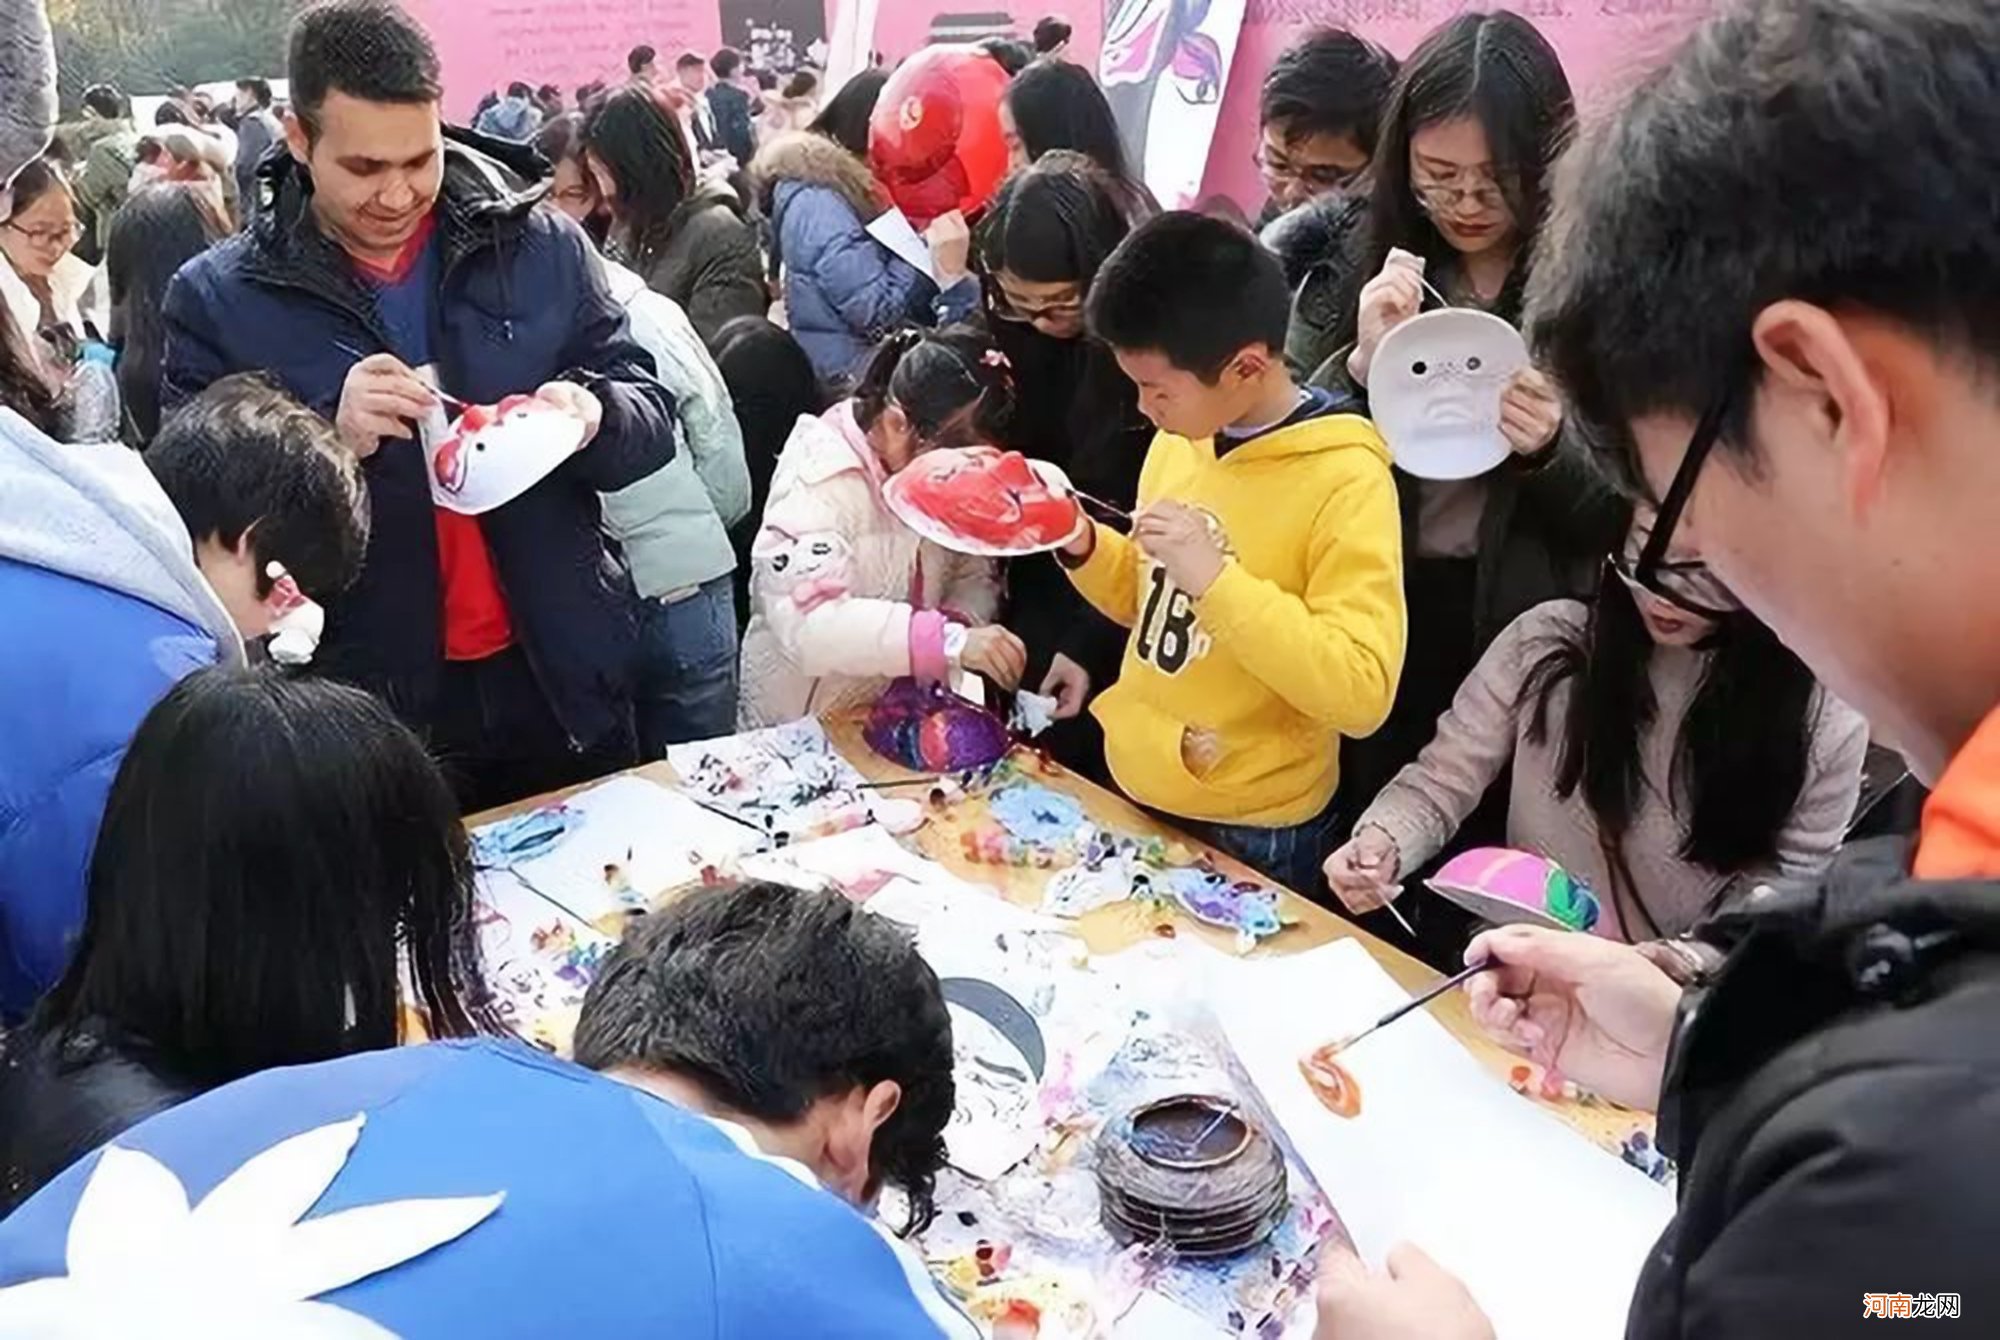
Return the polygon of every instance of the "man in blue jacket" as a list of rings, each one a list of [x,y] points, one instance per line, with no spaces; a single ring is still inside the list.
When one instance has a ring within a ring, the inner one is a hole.
[[[439,60],[426,32],[388,0],[325,0],[296,19],[290,38],[289,160],[267,165],[273,202],[254,227],[187,265],[167,294],[163,400],[172,404],[229,371],[261,366],[334,422],[363,467],[373,523],[362,579],[331,608],[320,662],[327,671],[377,692],[429,740],[473,809],[606,773],[634,761],[633,694],[637,603],[627,577],[604,549],[597,497],[651,475],[673,452],[673,406],[608,293],[586,237],[501,163],[442,135]],[[438,411],[433,385],[476,405],[530,392],[581,420],[588,445],[516,500],[473,519],[434,508],[416,428]]]
[[[54,442],[12,411],[0,410],[0,683],[0,993],[0,1021],[18,1020],[64,970],[83,918],[86,870],[109,789],[140,720],[177,680],[208,664],[244,662],[243,638],[264,636],[283,597],[268,568],[279,562],[308,597],[326,599],[354,578],[366,543],[359,470],[324,421],[256,378],[234,377],[217,384],[168,420],[145,458],[116,444],[68,445]]]

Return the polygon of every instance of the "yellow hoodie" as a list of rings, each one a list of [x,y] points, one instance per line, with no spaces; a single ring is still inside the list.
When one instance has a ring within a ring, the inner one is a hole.
[[[1388,451],[1370,422],[1356,415],[1308,417],[1255,438],[1217,458],[1212,441],[1196,442],[1161,432],[1149,451],[1138,486],[1139,506],[1170,499],[1206,511],[1218,519],[1233,557],[1198,601],[1180,589],[1127,537],[1099,524],[1094,551],[1070,573],[1081,593],[1109,617],[1132,629],[1118,680],[1093,707],[1105,730],[1108,766],[1122,788],[1140,803],[1189,819],[1266,827],[1287,827],[1314,817],[1328,805],[1337,784],[1340,736],[1365,737],[1381,727],[1391,708],[1402,667],[1407,633],[1401,566],[1401,525]]]

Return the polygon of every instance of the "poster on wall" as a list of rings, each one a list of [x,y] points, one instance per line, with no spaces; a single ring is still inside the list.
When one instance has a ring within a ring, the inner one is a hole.
[[[1194,205],[1202,185],[1205,153],[1189,151],[1212,142],[1246,15],[1246,0],[1113,0],[1097,60],[1098,76],[1119,123],[1128,158],[1157,198],[1170,209]]]

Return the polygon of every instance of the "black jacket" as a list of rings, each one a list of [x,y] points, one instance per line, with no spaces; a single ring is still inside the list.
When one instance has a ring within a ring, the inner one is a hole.
[[[1732,949],[1710,984],[1689,994],[1669,1068],[1659,1145],[1680,1162],[1680,1209],[1644,1270],[1630,1315],[1627,1340],[1716,1340],[1875,1335],[1864,1315],[1864,1294],[1960,1294],[1976,1334],[1987,1333],[1992,1303],[1983,1284],[2000,1240],[2000,1161],[1993,1158],[2000,1125],[2000,884],[1912,882],[1904,876],[1900,843],[1851,848],[1820,885],[1761,895],[1705,929],[1702,937]]]
[[[1344,304],[1354,300],[1359,287],[1353,281],[1368,214],[1367,196],[1333,193],[1315,199],[1275,218],[1260,233],[1261,242],[1279,258],[1294,296],[1285,349],[1287,359],[1301,377],[1311,376],[1340,344]]]
[[[1015,394],[1013,412],[1002,436],[1013,449],[1060,466],[1078,489],[1126,511],[1133,508],[1139,475],[1155,431],[1138,410],[1136,390],[1105,347],[1087,338],[1060,340],[1043,335],[1024,323],[993,320],[989,327],[996,345],[1009,359]],[[1109,686],[1117,677],[1127,633],[1086,602],[1052,556],[1044,554],[1008,561],[1006,625],[1024,640],[1030,657],[1024,686],[1038,690],[1052,656],[1063,653],[1090,672],[1094,694]]]
[[[147,1118],[197,1095],[204,1087],[178,1076],[142,1043],[102,1030],[81,1030],[65,1045],[28,1027],[10,1034],[0,1046],[0,1217],[4,1217],[72,1163]]]
[[[612,253],[644,278],[650,288],[680,305],[705,342],[712,342],[722,327],[740,316],[764,317],[772,302],[756,230],[746,221],[743,204],[728,186],[716,184],[699,188],[643,239],[622,230],[613,230]]]
[[[709,88],[706,95],[715,125],[715,136],[719,147],[730,154],[740,166],[747,168],[755,153],[752,96],[744,89],[722,81]]]
[[[625,487],[659,470],[674,453],[673,403],[609,294],[591,243],[568,218],[535,207],[540,195],[488,155],[449,141],[437,213],[441,287],[431,342],[442,385],[462,400],[487,404],[561,378],[581,383],[603,401],[603,425],[592,443],[522,497],[479,518],[508,601],[516,635],[558,720],[578,748],[612,745],[631,738],[637,604],[628,577],[604,549],[597,495]],[[228,373],[264,368],[301,400],[331,418],[352,364],[391,343],[346,256],[313,221],[308,175],[287,155],[266,160],[273,205],[252,227],[187,264],[168,290],[162,400],[172,406]],[[387,442],[363,464],[372,522],[364,570],[355,587],[331,603],[318,668],[376,691],[419,730],[433,723],[444,672],[442,603],[434,513],[423,452],[413,440]]]

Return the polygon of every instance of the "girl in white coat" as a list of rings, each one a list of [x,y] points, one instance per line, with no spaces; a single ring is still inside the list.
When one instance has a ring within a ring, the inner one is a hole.
[[[1017,685],[1025,663],[1025,650],[1014,635],[990,623],[999,605],[1000,583],[992,561],[950,553],[909,531],[886,506],[881,489],[887,479],[924,451],[979,443],[1010,402],[1006,362],[978,331],[955,328],[933,332],[906,330],[891,336],[873,355],[853,396],[819,417],[801,418],[780,458],[752,558],[752,617],[743,645],[740,727],[753,729],[870,701],[898,676],[940,682],[960,668],[976,671],[1009,690]]]

